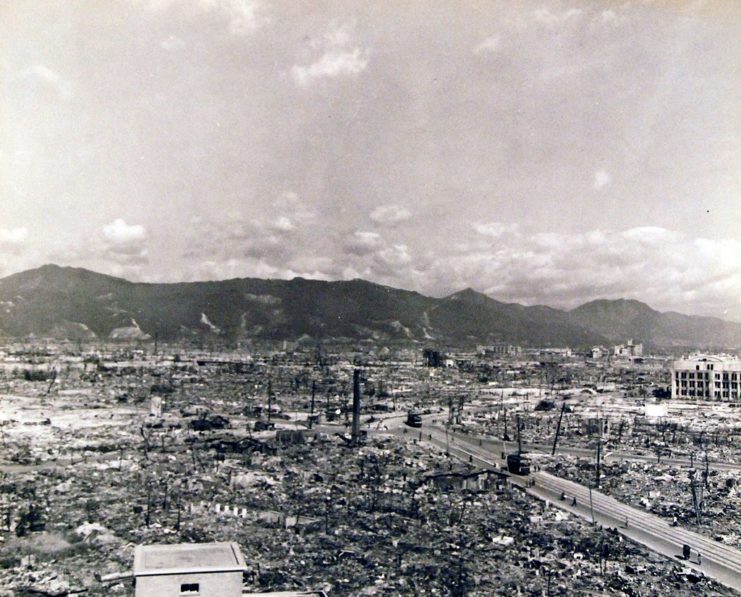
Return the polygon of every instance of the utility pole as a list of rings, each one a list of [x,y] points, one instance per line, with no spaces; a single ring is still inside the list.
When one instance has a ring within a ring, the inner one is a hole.
[[[352,440],[352,445],[356,447],[359,445],[360,441],[360,370],[355,368],[353,376],[353,385],[352,430],[351,436]]]
[[[556,451],[557,443],[559,438],[562,420],[566,406],[563,402],[559,417],[553,446],[552,451],[552,455],[555,455]]]
[[[596,480],[595,487],[598,488],[600,487],[600,482],[601,450],[601,445],[602,427],[603,425],[601,417],[598,419],[599,431],[597,442],[596,455]]]
[[[697,495],[703,490],[701,488],[702,484],[693,472],[692,477],[690,481],[690,487],[692,494],[693,501],[693,505],[695,513],[697,525],[699,526],[701,521],[700,514],[700,506],[702,499],[701,494]]]
[[[517,431],[518,451],[518,455],[522,454],[521,430],[521,425],[519,413],[516,417],[517,427]]]
[[[268,422],[272,421],[271,420],[272,412],[272,385],[271,380],[268,380],[267,392],[268,394]]]
[[[315,402],[316,383],[315,380],[312,380],[312,387],[311,402],[310,409],[309,428],[311,429],[313,425],[313,421]]]

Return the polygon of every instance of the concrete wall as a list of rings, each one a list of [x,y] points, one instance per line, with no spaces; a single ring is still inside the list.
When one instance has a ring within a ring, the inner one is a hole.
[[[156,576],[142,576],[136,578],[135,597],[179,597],[187,595],[189,597],[242,597],[242,572],[217,572],[212,573],[179,574]],[[199,583],[199,593],[181,593],[180,589],[182,584],[189,584],[192,583]]]

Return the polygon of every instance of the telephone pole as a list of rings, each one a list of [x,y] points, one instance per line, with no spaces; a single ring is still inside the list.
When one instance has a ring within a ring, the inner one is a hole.
[[[272,412],[272,385],[271,380],[268,380],[267,392],[268,394],[268,422],[272,421],[271,420]]]
[[[552,451],[552,455],[555,455],[556,451],[557,443],[559,438],[561,427],[562,420],[566,406],[563,402],[559,417],[553,446]]]

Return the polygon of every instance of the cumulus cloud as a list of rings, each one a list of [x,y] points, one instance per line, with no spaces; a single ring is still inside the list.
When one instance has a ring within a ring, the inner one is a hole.
[[[121,218],[115,220],[111,223],[103,227],[103,235],[107,240],[116,245],[122,245],[129,244],[146,239],[146,229],[140,225],[129,225]]]
[[[142,265],[148,263],[148,250],[146,246],[147,236],[146,229],[140,225],[130,225],[120,218],[104,226],[102,230],[104,241],[103,252],[106,258],[120,265]]]
[[[635,298],[647,302],[656,308],[674,310],[687,313],[720,313],[732,307],[741,293],[741,242],[732,239],[718,240],[689,237],[676,231],[654,226],[636,227],[620,231],[592,230],[577,234],[553,232],[531,232],[495,223],[479,226],[482,232],[499,233],[506,230],[508,242],[487,246],[474,242],[458,246],[456,250],[433,262],[425,275],[426,284],[446,284],[446,290],[473,286],[503,300],[571,307],[596,298]]]
[[[551,28],[568,23],[577,21],[582,16],[583,11],[579,9],[573,8],[565,10],[553,10],[544,6],[533,11],[532,15],[535,21]]]
[[[161,11],[169,9],[174,6],[184,7],[190,10],[195,14],[210,13],[216,15],[225,21],[229,32],[236,36],[244,36],[252,33],[269,20],[262,4],[256,0],[194,0],[186,4],[180,3],[176,0],[140,0],[148,8],[155,11]],[[173,42],[179,47],[179,40]],[[163,44],[167,43],[166,39]]]
[[[295,65],[291,68],[290,73],[296,85],[300,87],[307,87],[318,79],[357,75],[367,67],[368,61],[368,51],[354,44],[352,38],[351,30],[348,25],[342,26],[332,23],[320,46],[322,53],[315,61],[307,65]]]
[[[594,173],[593,187],[598,190],[603,188],[611,183],[612,179],[611,175],[606,170],[600,169]]]
[[[377,224],[392,227],[410,219],[412,214],[408,209],[395,205],[383,205],[374,209],[370,215],[370,219]]]
[[[27,80],[46,87],[57,93],[60,98],[66,101],[70,100],[73,96],[72,86],[69,80],[60,75],[59,73],[45,65],[41,64],[35,64],[24,71],[24,75]]]
[[[0,229],[0,247],[17,247],[24,244],[28,236],[28,229],[25,227],[19,227],[11,229]]]
[[[174,35],[170,35],[161,42],[160,45],[164,50],[170,51],[174,51],[179,50],[185,47],[185,42],[181,39]]]
[[[285,216],[280,216],[273,221],[270,226],[274,230],[278,232],[291,232],[296,228],[291,219]]]
[[[383,246],[384,242],[380,234],[374,232],[362,231],[356,231],[344,242],[344,250],[348,253],[360,256],[370,254],[378,250]]]
[[[201,0],[201,1],[222,11],[226,16],[228,20],[228,28],[231,33],[237,35],[246,35],[254,32],[260,25],[263,19],[261,15],[261,5],[253,0]]]
[[[317,217],[315,212],[295,191],[286,191],[276,198],[273,204],[274,209],[282,213],[290,213],[290,218],[292,222],[301,225],[305,225],[310,223]]]
[[[489,37],[485,39],[475,46],[473,50],[474,54],[478,55],[480,54],[497,52],[501,46],[501,36],[497,34]]]
[[[194,265],[187,279],[247,276],[286,278],[297,276],[318,279],[360,278],[438,296],[471,286],[502,300],[567,308],[598,298],[636,298],[658,309],[692,313],[730,313],[731,319],[741,316],[738,298],[741,294],[741,241],[697,238],[659,226],[642,226],[619,230],[594,229],[576,233],[531,230],[526,226],[494,221],[471,224],[471,232],[441,252],[415,242],[415,238],[386,237],[378,231],[360,229],[339,235],[317,236],[312,227],[292,229],[280,216],[200,229],[199,234],[208,246],[193,245],[188,262]]]
[[[489,222],[487,223],[475,223],[473,226],[474,230],[479,234],[487,237],[498,238],[510,233],[517,232],[518,228],[517,224],[507,224],[499,222]]]

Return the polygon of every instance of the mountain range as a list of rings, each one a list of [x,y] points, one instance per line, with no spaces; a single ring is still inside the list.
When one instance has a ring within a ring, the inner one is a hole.
[[[10,337],[52,337],[72,339],[93,339],[148,340],[156,335],[163,340],[210,338],[230,342],[242,339],[285,340],[312,340],[345,339],[349,341],[412,342],[428,345],[466,345],[508,342],[529,346],[563,346],[582,347],[633,340],[654,347],[673,347],[735,349],[741,346],[741,324],[708,317],[689,316],[671,312],[662,313],[636,300],[595,300],[569,311],[542,306],[529,306],[501,302],[469,288],[443,298],[428,297],[412,291],[393,288],[361,280],[331,282],[296,278],[289,280],[269,280],[249,278],[187,283],[137,283],[79,268],[47,265],[0,279],[0,334]]]

